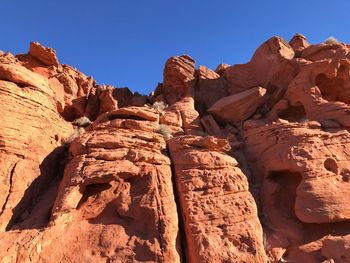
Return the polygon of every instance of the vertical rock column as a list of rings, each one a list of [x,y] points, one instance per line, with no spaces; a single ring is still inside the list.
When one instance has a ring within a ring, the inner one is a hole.
[[[100,116],[93,124],[91,130],[72,143],[70,150],[73,158],[66,167],[64,176],[54,205],[52,217],[53,225],[64,228],[72,238],[67,241],[56,241],[65,247],[66,251],[60,252],[64,255],[70,255],[69,250],[76,245],[73,241],[75,236],[89,236],[76,248],[87,247],[88,253],[77,252],[69,257],[73,261],[80,259],[85,262],[89,257],[95,262],[105,261],[118,262],[180,262],[180,252],[177,247],[178,229],[178,220],[171,179],[170,159],[165,155],[166,145],[162,135],[156,132],[159,128],[158,121],[158,115],[145,107],[130,107],[116,110]]]
[[[246,177],[241,171],[236,160],[225,153],[230,148],[226,141],[212,137],[202,137],[189,135],[175,137],[167,142],[174,167],[176,186],[178,193],[186,240],[186,255],[188,262],[267,262],[262,239],[263,235],[261,226],[258,219],[256,204],[248,189],[248,183]]]

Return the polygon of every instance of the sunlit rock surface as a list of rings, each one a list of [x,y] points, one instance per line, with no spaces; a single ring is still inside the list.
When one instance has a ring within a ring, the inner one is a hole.
[[[36,42],[30,44],[28,54],[13,55],[8,52],[0,52],[0,207],[0,262],[257,262],[350,262],[349,242],[350,230],[350,151],[350,54],[349,45],[336,42],[312,44],[303,35],[297,34],[288,42],[279,37],[273,37],[261,45],[246,64],[235,65],[221,64],[214,70],[201,65],[196,68],[195,60],[187,55],[170,57],[165,63],[164,79],[149,96],[133,93],[128,89],[99,84],[70,65],[60,64],[55,51]]]

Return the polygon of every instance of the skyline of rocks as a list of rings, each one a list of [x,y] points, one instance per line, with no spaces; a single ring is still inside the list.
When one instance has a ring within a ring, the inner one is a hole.
[[[93,78],[68,65],[60,64],[55,51],[36,42],[31,43],[28,54],[0,53],[0,113],[2,126],[0,130],[0,234],[2,262],[310,262],[350,262],[350,211],[347,197],[350,193],[350,154],[348,145],[350,141],[350,45],[333,41],[312,45],[303,36],[297,33],[289,43],[280,37],[272,37],[258,48],[248,63],[233,65],[220,64],[214,71],[202,65],[195,67],[195,60],[188,55],[170,57],[165,64],[163,80],[149,96],[132,93],[129,89],[97,84]]]

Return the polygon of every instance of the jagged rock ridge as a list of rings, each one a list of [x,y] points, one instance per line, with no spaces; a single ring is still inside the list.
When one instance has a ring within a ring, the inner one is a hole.
[[[274,262],[350,262],[350,211],[347,197],[350,193],[350,131],[350,46],[343,43],[309,44],[304,36],[298,34],[288,43],[279,37],[273,37],[261,45],[248,63],[239,65],[220,64],[215,71],[203,66],[196,68],[194,59],[187,55],[170,58],[165,64],[163,81],[149,97],[131,93],[128,89],[96,84],[92,78],[67,65],[59,63],[55,51],[32,42],[28,54],[15,55],[0,52],[0,112],[2,127],[0,131],[0,220],[1,262]]]

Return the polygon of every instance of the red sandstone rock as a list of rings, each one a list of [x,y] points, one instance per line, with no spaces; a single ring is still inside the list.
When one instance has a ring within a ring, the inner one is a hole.
[[[215,72],[221,76],[223,75],[227,67],[228,68],[230,65],[222,63],[223,64],[219,64],[215,70]]]
[[[197,71],[198,78],[198,82],[195,89],[195,97],[198,102],[198,104],[202,106],[205,110],[212,106],[216,102],[220,99],[228,95],[226,80],[213,71],[201,65]]]
[[[94,123],[94,125],[97,125],[101,123],[115,119],[131,119],[147,121],[152,121],[150,122],[158,121],[158,114],[152,109],[145,107],[129,107],[125,108],[122,108],[111,111],[104,114],[100,115]]]
[[[327,237],[323,240],[322,253],[322,255],[330,259],[334,260],[334,262],[345,263],[350,261],[350,235],[346,235],[348,236],[338,237],[330,237],[332,236]]]
[[[10,53],[11,52],[6,52],[5,54],[3,51],[1,55],[0,53],[0,62],[3,63],[7,63],[7,64],[11,63],[15,63],[17,62],[17,58]]]
[[[52,219],[54,225],[59,225],[66,221],[68,228],[85,221],[85,233],[91,232],[108,242],[109,257],[116,261],[122,261],[134,259],[141,261],[179,262],[181,255],[176,243],[178,232],[177,216],[171,181],[170,160],[160,152],[165,149],[165,142],[160,134],[128,129],[104,129],[86,133],[77,141],[73,142],[71,149],[73,158],[67,166],[53,209]],[[103,237],[105,231],[119,237],[112,241],[109,236]],[[97,253],[95,259],[100,261],[104,256]],[[98,225],[108,223],[102,230]],[[99,189],[100,185],[101,195],[93,189]],[[95,196],[91,199],[92,191],[95,191]],[[97,244],[91,248],[98,250]],[[71,256],[78,259],[81,255]],[[92,205],[97,202],[98,206]]]
[[[194,79],[195,67],[194,69],[195,62],[192,58],[187,55],[176,57],[172,57],[166,62],[164,70],[163,92],[166,94],[173,93],[180,96],[180,97],[186,94],[190,91],[192,83]],[[174,101],[169,101],[170,104]]]
[[[58,66],[59,63],[58,62],[55,51],[51,48],[43,47],[40,43],[36,42],[31,42],[30,44],[29,55],[37,59],[44,64],[48,66]]]
[[[59,261],[93,261],[98,262],[108,260],[119,262],[133,261],[172,262],[180,262],[181,252],[177,239],[178,235],[178,229],[177,216],[171,180],[170,162],[168,157],[162,154],[166,146],[163,138],[160,134],[134,129],[107,129],[91,130],[73,142],[70,150],[72,158],[66,167],[52,211],[50,224],[40,235],[34,231],[27,230],[27,235],[37,235],[36,242],[27,245],[20,234],[17,238],[15,247],[27,246],[28,252],[20,252],[12,251],[3,256],[17,260],[21,256],[26,257],[30,255],[33,261],[41,260],[50,262],[60,259]],[[146,116],[150,119],[149,115],[143,114],[136,108],[119,109],[121,118],[127,119],[131,116]],[[30,218],[21,222],[20,227],[26,227]],[[78,244],[72,240],[80,237],[84,237]],[[11,239],[10,235],[4,235],[5,239]],[[70,253],[71,249],[76,249],[74,253]],[[154,118],[150,121],[158,121]]]
[[[214,71],[213,71],[210,69],[202,65],[200,65],[198,69],[198,72],[199,78],[204,79],[215,79],[220,77],[220,75]]]
[[[133,93],[127,88],[119,88],[115,89],[114,87],[112,94],[113,98],[117,101],[118,101],[118,105],[119,107],[138,106],[144,106],[144,105],[146,102],[147,101],[146,96],[143,96],[137,93]]]
[[[205,129],[206,131],[209,135],[213,135],[219,137],[221,137],[222,132],[221,132],[220,128],[216,122],[212,115],[208,115],[202,118],[201,119],[201,123]]]
[[[300,56],[301,52],[310,45],[307,41],[305,36],[304,36],[300,34],[297,34],[290,40],[289,45],[293,48],[294,52]]]
[[[248,151],[252,151],[250,145],[254,145],[254,155],[264,167],[266,176],[271,178],[269,182],[275,183],[279,180],[288,180],[288,176],[293,177],[298,184],[298,188],[296,189],[295,210],[296,215],[300,221],[308,223],[321,223],[343,221],[350,218],[350,212],[346,206],[346,202],[341,196],[347,195],[348,188],[347,181],[346,154],[344,155],[343,150],[337,146],[329,146],[329,141],[338,141],[345,145],[350,138],[347,132],[328,133],[318,129],[310,129],[310,125],[300,124],[275,124],[246,131]],[[258,150],[257,139],[264,141],[264,144],[260,143],[262,149]],[[261,154],[263,150],[268,160]],[[315,149],[318,149],[318,155],[315,155]],[[275,137],[270,137],[272,132]],[[275,140],[279,140],[277,145]],[[307,142],[304,138],[308,138]]]
[[[310,225],[306,223],[316,223],[320,224],[344,221],[349,220],[350,212],[347,207],[347,202],[343,197],[348,195],[347,163],[346,158],[347,154],[344,148],[350,138],[347,132],[341,131],[334,133],[325,132],[319,129],[310,129],[307,124],[277,123],[272,125],[251,129],[246,132],[247,155],[250,163],[254,165],[256,183],[261,183],[261,204],[266,222],[278,237],[280,243],[276,246],[291,247],[292,244],[302,244],[309,241],[312,234],[316,235],[323,231],[327,234],[327,226],[322,230],[322,226]],[[350,225],[348,223],[341,225],[333,224],[333,228],[346,233],[350,229]],[[281,243],[281,240],[289,240],[289,242]]]
[[[196,71],[193,59],[188,56],[172,57],[166,63],[163,82],[149,98],[122,88],[97,85],[92,78],[67,65],[60,65],[53,50],[33,42],[28,54],[16,55],[0,52],[0,118],[2,125],[0,133],[0,258],[6,262],[191,262],[349,262],[350,211],[348,202],[350,177],[349,164],[350,60],[349,45],[341,43],[310,45],[302,35],[297,35],[287,44],[282,38],[272,38],[259,47],[250,62],[244,65],[222,65],[213,71],[201,65]],[[161,110],[145,103],[163,101],[170,105]],[[209,113],[221,122],[219,126]]]
[[[0,63],[0,80],[4,80],[13,82],[19,85],[19,86],[30,87],[48,95],[53,97],[53,91],[49,88],[49,84],[47,80],[39,74],[35,73],[20,65],[16,64],[6,64]]]
[[[28,216],[33,211],[32,202],[52,184],[56,183],[56,179],[59,175],[60,159],[64,158],[64,152],[61,146],[61,140],[69,136],[73,131],[72,126],[63,120],[56,110],[56,105],[49,88],[48,82],[38,74],[32,72],[17,64],[0,64],[0,100],[2,104],[0,111],[1,128],[0,133],[1,190],[0,195],[0,233],[10,229],[17,222]],[[56,194],[53,189],[52,195]]]
[[[261,86],[273,89],[276,88],[285,88],[298,72],[298,61],[293,60],[295,53],[288,43],[281,38],[277,37],[273,37],[267,41],[257,49],[249,63],[240,65],[234,65],[225,69],[225,77],[227,78],[230,90],[231,93],[235,93],[257,86]]]
[[[325,60],[312,63],[305,65],[295,79],[289,85],[286,98],[290,101],[291,105],[295,106],[302,107],[307,118],[319,120],[326,119],[330,119],[336,121],[344,126],[349,127],[350,121],[348,112],[349,108],[349,100],[347,95],[350,91],[349,77],[348,73],[350,68],[350,62],[346,60]]]
[[[233,124],[245,120],[254,114],[257,108],[263,104],[266,100],[266,89],[260,87],[256,87],[237,94],[222,98],[209,108],[208,111],[219,120],[225,122]]]
[[[229,147],[227,141],[208,137],[179,136],[169,141],[169,147],[173,163],[175,167],[175,176],[187,244],[186,251],[188,262],[210,262],[214,259],[218,262],[266,262],[265,253],[262,242],[262,230],[257,217],[257,212],[254,200],[248,191],[248,185],[245,177],[239,168],[236,160],[225,154]]]
[[[324,44],[315,45],[311,45],[304,49],[301,55],[301,58],[311,61],[315,61],[320,60],[327,58],[341,58],[341,57],[349,59],[349,47],[344,44],[339,43],[330,45],[326,44],[322,43]]]
[[[200,124],[200,118],[199,114],[195,109],[194,101],[193,97],[188,96],[183,98],[167,108],[165,110],[160,118],[160,123],[169,126],[171,130],[175,133],[180,134],[184,132],[187,134],[203,134],[202,128]]]

